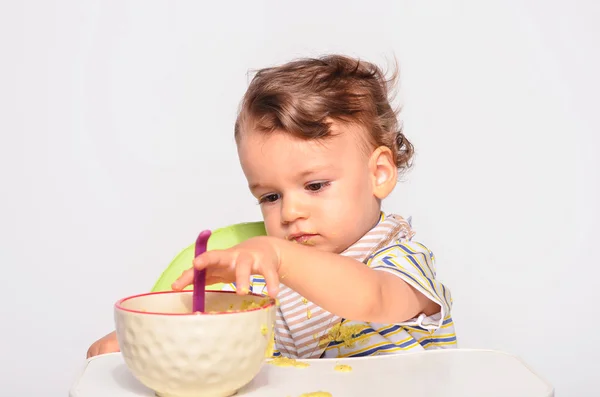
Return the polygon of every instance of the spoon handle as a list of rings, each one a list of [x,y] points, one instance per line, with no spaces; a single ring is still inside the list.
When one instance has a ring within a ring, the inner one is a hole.
[[[197,271],[194,267],[193,297],[192,304],[193,312],[205,312],[205,298],[206,276],[206,270]],[[211,234],[211,230],[204,230],[199,235],[196,241],[195,248],[195,257],[196,257],[207,251],[207,246],[208,240]]]

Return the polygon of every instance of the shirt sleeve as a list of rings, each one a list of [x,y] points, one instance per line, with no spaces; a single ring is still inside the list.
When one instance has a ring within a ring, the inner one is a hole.
[[[387,247],[375,253],[369,261],[368,266],[377,271],[382,271],[396,275],[430,299],[440,305],[441,311],[428,317],[423,313],[415,318],[403,323],[405,325],[417,325],[429,329],[437,329],[441,327],[445,319],[451,315],[452,299],[449,288],[436,279],[435,256],[429,249],[420,243],[406,240],[397,240],[395,244]]]
[[[268,292],[266,288],[266,283],[264,277],[255,275],[254,274],[251,278],[250,288],[251,292],[258,295],[267,296]]]
[[[252,275],[250,281],[250,292],[258,295],[267,296],[268,294],[266,289],[266,285],[265,280],[262,276]],[[223,291],[236,291],[236,283],[227,283],[220,289]]]

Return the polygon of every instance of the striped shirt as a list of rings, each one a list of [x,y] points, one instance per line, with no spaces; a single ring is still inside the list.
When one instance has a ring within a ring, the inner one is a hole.
[[[449,289],[436,279],[435,258],[432,252],[422,244],[412,241],[413,232],[408,221],[397,215],[386,215],[382,213],[379,223],[357,242],[341,254],[363,262],[373,270],[386,272],[399,277],[429,298],[440,305],[441,311],[429,317],[423,314],[402,323],[390,324],[350,321],[339,317],[314,304],[283,284],[280,288],[275,334],[275,356],[281,355],[293,358],[320,358],[355,357],[447,348],[455,348],[457,344],[453,321],[451,316],[452,298]],[[266,295],[264,277],[252,276],[251,293]],[[225,289],[234,290],[236,284],[229,284]]]

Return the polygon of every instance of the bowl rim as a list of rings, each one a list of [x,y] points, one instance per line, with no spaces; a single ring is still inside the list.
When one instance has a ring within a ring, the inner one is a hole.
[[[151,295],[172,294],[180,294],[187,293],[192,294],[194,290],[184,290],[182,291],[162,291],[143,293],[129,296],[118,300],[114,305],[115,310],[132,313],[147,315],[176,316],[191,316],[218,315],[256,311],[266,309],[276,304],[276,300],[271,297],[253,293],[249,293],[245,295],[259,298],[268,299],[268,303],[256,308],[244,310],[213,312],[201,312],[179,313],[154,312],[129,309],[122,306],[123,303],[129,300]],[[206,291],[207,294],[238,294],[234,291]]]

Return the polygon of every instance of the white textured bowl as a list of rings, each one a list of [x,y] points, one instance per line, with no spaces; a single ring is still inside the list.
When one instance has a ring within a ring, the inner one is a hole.
[[[134,376],[142,383],[156,392],[160,397],[229,397],[250,382],[258,373],[272,350],[276,306],[275,300],[253,295],[240,296],[232,292],[206,292],[206,313],[192,314],[192,291],[176,292],[159,292],[128,297],[117,302],[114,309],[117,338],[124,361]],[[261,307],[244,311],[227,312],[232,309],[241,309],[244,303],[255,302]]]

